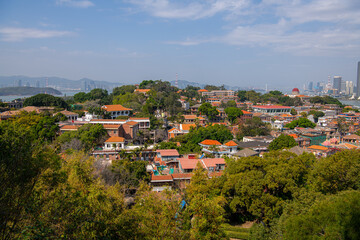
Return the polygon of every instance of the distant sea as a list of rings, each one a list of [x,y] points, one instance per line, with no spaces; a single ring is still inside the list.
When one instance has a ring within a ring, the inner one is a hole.
[[[345,105],[350,105],[360,108],[360,100],[340,100],[339,98],[339,101]]]
[[[27,98],[32,96],[33,95],[26,96],[14,95],[10,95],[8,96],[0,96],[0,99],[4,102],[6,102],[21,98]],[[63,95],[53,95],[56,96],[61,97],[68,96],[72,96],[76,94],[78,92],[76,91],[62,91]]]

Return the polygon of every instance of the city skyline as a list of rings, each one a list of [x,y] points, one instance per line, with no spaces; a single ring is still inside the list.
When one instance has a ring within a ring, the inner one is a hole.
[[[232,1],[228,0],[204,1],[131,0],[119,1],[60,0],[32,2],[18,0],[0,3],[0,75],[56,76],[71,79],[89,78],[98,80],[133,84],[145,79],[161,79],[165,81],[174,81],[177,72],[180,79],[189,81],[216,85],[249,86],[264,88],[267,83],[270,88],[302,88],[304,84],[312,82],[326,82],[328,76],[341,76],[344,81],[357,82],[357,68],[360,50],[360,4],[354,0],[338,1],[283,1],[279,0],[249,1]]]

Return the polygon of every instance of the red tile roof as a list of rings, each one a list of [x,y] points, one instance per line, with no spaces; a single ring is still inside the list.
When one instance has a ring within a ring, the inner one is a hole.
[[[221,143],[216,140],[211,140],[207,139],[203,141],[199,144],[206,145],[221,145]]]
[[[209,91],[205,89],[202,89],[198,90],[198,92],[207,92]]]
[[[164,182],[173,181],[173,179],[171,175],[152,175],[151,178],[151,182]]]
[[[104,105],[102,108],[107,111],[131,111],[132,109],[121,106],[123,105],[117,104],[119,105]]]
[[[196,124],[181,124],[181,126],[182,130],[189,131],[191,127],[196,127]]]
[[[117,124],[103,124],[103,127],[106,129],[117,129],[121,127],[121,125]]]
[[[172,175],[173,179],[191,179],[191,178],[193,175],[193,173],[175,173],[173,174]]]
[[[237,146],[237,144],[233,141],[232,140],[228,142],[224,145],[229,146]]]
[[[152,90],[150,89],[135,89],[135,92],[146,93]]]
[[[313,146],[309,146],[308,149],[315,150],[327,151],[328,149],[329,148],[318,145],[311,145]]]
[[[132,126],[139,124],[139,123],[134,121],[130,121],[125,123],[125,124]]]
[[[200,162],[201,164],[201,160],[199,159],[194,159],[182,158],[178,158],[179,164],[179,166],[180,164],[182,169],[196,169],[197,163]]]
[[[161,153],[159,154],[163,157],[168,156],[179,156],[179,154],[177,150],[175,149],[165,149],[163,150],[156,150],[157,153]]]
[[[59,129],[62,130],[77,130],[79,127],[80,126],[74,125],[64,125]]]
[[[122,137],[113,136],[111,137],[104,142],[113,142],[114,143],[119,142],[123,142],[126,140]]]
[[[206,159],[201,159],[207,168],[210,167],[216,167],[216,165],[223,164],[225,164],[225,162],[224,158],[204,158]]]

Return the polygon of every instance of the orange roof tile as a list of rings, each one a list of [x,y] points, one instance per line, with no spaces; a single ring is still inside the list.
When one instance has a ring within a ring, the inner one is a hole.
[[[80,126],[74,125],[65,125],[61,127],[60,130],[77,130],[79,127]]]
[[[198,90],[198,92],[207,92],[209,91],[205,89],[202,89]]]
[[[130,111],[133,109],[123,107],[123,106],[119,104],[117,105],[104,105],[102,108],[107,111]]]
[[[248,111],[242,110],[243,114],[252,114],[252,113]]]
[[[103,127],[106,129],[117,129],[122,126],[118,124],[103,124]]]
[[[150,89],[135,89],[135,92],[146,93],[152,90]]]
[[[294,134],[290,134],[287,136],[290,136],[294,138],[294,139],[298,138],[298,135]]]
[[[221,143],[216,140],[211,140],[207,139],[203,141],[199,144],[206,145],[221,145]]]
[[[115,142],[113,143],[118,142],[123,142],[126,140],[122,137],[113,136],[111,137],[104,142]]]
[[[134,121],[130,121],[125,123],[125,124],[132,126],[139,124],[139,123]]]
[[[193,173],[175,173],[173,174],[172,175],[173,179],[191,179],[191,178],[193,175]]]
[[[181,126],[182,130],[189,131],[191,127],[196,127],[196,124],[182,124]]]
[[[199,116],[199,117],[195,115],[182,115],[185,117],[183,118],[189,120],[190,119],[194,119],[198,118],[200,120],[205,120],[203,117]]]
[[[233,141],[231,140],[224,145],[228,146],[237,146],[237,144]]]
[[[151,178],[151,182],[160,181],[158,182],[167,181],[173,181],[173,179],[171,175],[152,175]]]
[[[313,146],[309,146],[308,149],[317,150],[325,151],[329,149],[326,147],[325,147],[318,145],[311,145]]]

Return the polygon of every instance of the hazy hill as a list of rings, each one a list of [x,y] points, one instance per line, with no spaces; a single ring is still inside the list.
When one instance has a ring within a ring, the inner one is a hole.
[[[95,88],[103,88],[108,90],[112,90],[115,87],[123,85],[123,83],[118,82],[114,83],[110,82],[94,80],[86,78],[84,78],[77,80],[72,80],[64,78],[56,77],[32,77],[24,76],[18,75],[20,76],[0,76],[0,87],[13,87],[21,85],[22,86],[37,87],[46,87],[46,86],[61,90],[71,90],[69,89],[83,91],[85,90],[85,84],[92,89]]]
[[[63,94],[59,91],[55,89],[51,88],[45,88],[25,87],[6,87],[4,88],[0,88],[0,96],[4,96],[17,95],[21,96],[34,95],[41,93],[47,93],[53,95],[61,95]]]

